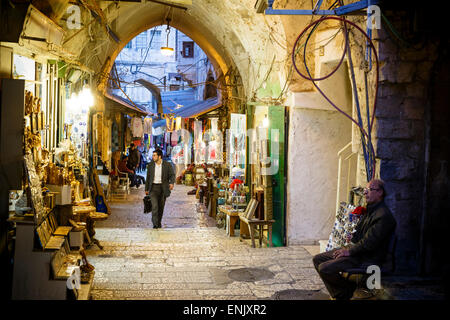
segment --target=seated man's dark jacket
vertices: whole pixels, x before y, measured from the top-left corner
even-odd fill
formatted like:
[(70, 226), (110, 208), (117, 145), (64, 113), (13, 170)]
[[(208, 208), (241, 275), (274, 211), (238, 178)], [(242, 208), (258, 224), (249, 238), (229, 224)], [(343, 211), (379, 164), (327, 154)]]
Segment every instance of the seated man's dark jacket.
[(396, 222), (389, 208), (385, 204), (383, 200), (382, 202), (367, 206), (367, 212), (361, 219), (351, 240), (352, 244), (349, 246), (350, 256), (355, 257), (365, 262), (383, 263), (385, 259), (390, 240), (396, 228)]

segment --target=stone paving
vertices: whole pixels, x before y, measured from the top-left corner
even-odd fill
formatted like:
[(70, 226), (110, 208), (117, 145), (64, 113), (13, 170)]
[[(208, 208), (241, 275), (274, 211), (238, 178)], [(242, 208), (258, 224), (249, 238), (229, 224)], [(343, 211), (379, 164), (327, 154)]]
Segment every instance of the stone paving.
[[(101, 251), (95, 246), (87, 250), (88, 260), (95, 268), (94, 284), (91, 291), (92, 299), (112, 299), (195, 300), (270, 299), (277, 291), (295, 289), (325, 291), (324, 286), (314, 269), (308, 247), (296, 246), (273, 248), (251, 248), (248, 240), (240, 241), (238, 236), (228, 237), (224, 229), (218, 229), (211, 218), (202, 213), (197, 213), (195, 196), (186, 195), (193, 188), (177, 184), (171, 196), (167, 201), (161, 229), (152, 229), (151, 215), (143, 214), (143, 204), (144, 188), (133, 189), (127, 201), (110, 202), (112, 213), (109, 219), (96, 225), (96, 237), (104, 247)], [(263, 268), (273, 273), (273, 278), (250, 282), (233, 281), (228, 275), (229, 270), (245, 268)]]

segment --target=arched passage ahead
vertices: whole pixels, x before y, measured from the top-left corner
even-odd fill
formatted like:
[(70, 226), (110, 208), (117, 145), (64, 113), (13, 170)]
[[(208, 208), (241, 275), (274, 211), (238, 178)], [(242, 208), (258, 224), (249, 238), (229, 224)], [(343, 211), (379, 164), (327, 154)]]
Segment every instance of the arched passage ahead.
[[(150, 2), (146, 3), (122, 2), (116, 3), (105, 1), (101, 3), (106, 21), (120, 41), (116, 41), (102, 30), (102, 26), (98, 24), (91, 26), (100, 30), (92, 30), (86, 29), (65, 44), (65, 48), (70, 51), (79, 53), (78, 59), (81, 63), (94, 71), (100, 78), (98, 89), (105, 90), (106, 78), (101, 76), (108, 74), (116, 57), (125, 45), (133, 38), (143, 31), (165, 23), (166, 16), (170, 15), (171, 25), (185, 34), (198, 44), (208, 57), (214, 66), (216, 73), (226, 75), (231, 69), (240, 77), (239, 88), (241, 98), (250, 96), (260, 86), (270, 69), (280, 85), (284, 85), (285, 77), (286, 49), (274, 43), (271, 37), (275, 31), (281, 40), (284, 36), (284, 28), (278, 17), (266, 17), (257, 14), (253, 8), (254, 4), (251, 0), (240, 1), (236, 0), (211, 2), (203, 0), (193, 2), (186, 11)], [(76, 31), (68, 30), (68, 37)], [(90, 19), (85, 19), (88, 24)]]

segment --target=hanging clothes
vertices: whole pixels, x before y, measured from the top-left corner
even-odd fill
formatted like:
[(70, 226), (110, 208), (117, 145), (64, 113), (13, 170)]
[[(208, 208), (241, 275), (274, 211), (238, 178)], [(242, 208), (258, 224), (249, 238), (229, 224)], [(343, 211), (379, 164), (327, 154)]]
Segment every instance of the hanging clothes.
[(181, 117), (177, 117), (176, 120), (175, 130), (179, 130), (182, 129), (182, 119)]
[(130, 144), (132, 136), (131, 138), (131, 131), (129, 127), (126, 128), (125, 139), (125, 144), (128, 145)]
[(171, 146), (173, 147), (177, 146), (179, 138), (179, 132), (178, 130), (173, 132), (172, 131), (171, 142)]
[(145, 118), (144, 121), (143, 130), (144, 134), (151, 135), (152, 133), (152, 118)]
[(144, 130), (142, 122), (142, 119), (138, 117), (133, 117), (131, 123), (132, 133), (133, 137), (143, 138), (142, 137), (144, 133)]

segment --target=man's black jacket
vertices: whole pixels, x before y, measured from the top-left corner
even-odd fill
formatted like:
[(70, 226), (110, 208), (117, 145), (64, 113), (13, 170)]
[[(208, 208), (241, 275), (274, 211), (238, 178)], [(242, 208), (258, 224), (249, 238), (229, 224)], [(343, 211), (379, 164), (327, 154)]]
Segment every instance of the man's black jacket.
[[(172, 164), (166, 161), (162, 161), (162, 186), (165, 197), (169, 197), (171, 192), (169, 186), (171, 184), (175, 184), (175, 175), (174, 170)], [(147, 166), (147, 177), (145, 187), (145, 191), (151, 192), (155, 171), (155, 162), (151, 161)]]
[(367, 213), (362, 217), (351, 240), (352, 244), (349, 248), (350, 256), (358, 258), (362, 260), (371, 262), (382, 263), (385, 259), (391, 237), (395, 230), (396, 226), (396, 222), (389, 208), (385, 204), (383, 200), (382, 202), (367, 206)]
[(133, 168), (133, 169), (136, 168), (140, 161), (140, 155), (139, 150), (135, 148), (135, 149), (130, 150), (129, 155), (128, 162), (129, 166)]

